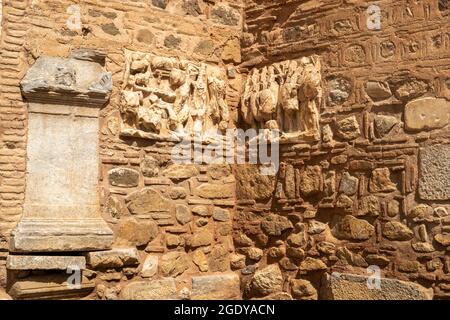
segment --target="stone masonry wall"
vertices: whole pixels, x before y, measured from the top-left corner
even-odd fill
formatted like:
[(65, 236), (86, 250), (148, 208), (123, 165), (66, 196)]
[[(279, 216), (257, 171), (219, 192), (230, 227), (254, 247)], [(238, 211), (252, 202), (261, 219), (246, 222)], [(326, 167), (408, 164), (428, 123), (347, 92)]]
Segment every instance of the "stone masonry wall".
[[(320, 111), (321, 141), (314, 143), (300, 143), (281, 146), (281, 168), (276, 178), (261, 176), (257, 168), (236, 166), (238, 205), (234, 223), (234, 237), (237, 253), (243, 255), (247, 262), (240, 267), (245, 297), (284, 296), (289, 294), (298, 299), (347, 299), (357, 296), (361, 298), (387, 298), (386, 293), (362, 292), (358, 287), (342, 278), (329, 277), (332, 272), (360, 274), (365, 279), (372, 274), (366, 268), (380, 267), (382, 276), (421, 284), (420, 290), (425, 296), (433, 292), (435, 299), (448, 299), (450, 282), (448, 193), (449, 107), (450, 47), (448, 5), (446, 1), (336, 1), (248, 1), (246, 8), (246, 22), (242, 39), (243, 71), (280, 61), (316, 54), (321, 56), (324, 84), (324, 101)], [(381, 30), (367, 30), (367, 8), (372, 3), (381, 9)], [(275, 272), (270, 285), (262, 286), (260, 280)]]

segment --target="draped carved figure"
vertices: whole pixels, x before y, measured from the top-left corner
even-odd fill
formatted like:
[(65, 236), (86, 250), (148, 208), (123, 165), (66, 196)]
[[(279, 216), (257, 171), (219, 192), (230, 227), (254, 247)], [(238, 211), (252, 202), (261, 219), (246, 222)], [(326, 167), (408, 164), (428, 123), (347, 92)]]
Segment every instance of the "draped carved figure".
[(298, 60), (290, 60), (251, 70), (246, 81), (241, 101), (241, 115), (244, 122), (253, 127), (260, 129), (276, 129), (280, 131), (282, 139), (309, 137), (318, 140), (319, 132), (319, 112), (322, 102), (322, 90), (321, 67), (319, 57), (314, 55), (310, 57), (304, 57)]
[(229, 112), (226, 100), (227, 80), (224, 70), (215, 66), (167, 57), (162, 57), (140, 52), (127, 52), (120, 103), (123, 124), (121, 132), (121, 136), (130, 136), (160, 140), (179, 140), (184, 136), (205, 131), (209, 129), (217, 129), (223, 131), (227, 128), (229, 120)]

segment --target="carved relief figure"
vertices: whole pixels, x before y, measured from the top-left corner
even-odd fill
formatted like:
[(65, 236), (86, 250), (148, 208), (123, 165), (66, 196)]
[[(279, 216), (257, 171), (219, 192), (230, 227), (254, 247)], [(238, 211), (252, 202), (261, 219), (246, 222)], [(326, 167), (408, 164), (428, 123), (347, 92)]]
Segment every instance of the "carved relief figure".
[(201, 63), (196, 63), (175, 58), (153, 56), (149, 54), (136, 52), (131, 52), (126, 55), (126, 66), (124, 74), (120, 105), (123, 121), (122, 135), (161, 140), (179, 140), (182, 136), (205, 131), (209, 129), (226, 129), (229, 121), (229, 113), (226, 98), (227, 83), (221, 69)]
[(256, 128), (270, 128), (280, 130), (282, 134), (281, 138), (287, 139), (291, 138), (312, 137), (318, 140), (319, 130), (319, 110), (322, 103), (321, 70), (320, 60), (317, 56), (303, 57), (298, 61), (286, 61), (261, 68), (252, 70), (248, 77), (241, 102), (241, 112), (244, 122)]

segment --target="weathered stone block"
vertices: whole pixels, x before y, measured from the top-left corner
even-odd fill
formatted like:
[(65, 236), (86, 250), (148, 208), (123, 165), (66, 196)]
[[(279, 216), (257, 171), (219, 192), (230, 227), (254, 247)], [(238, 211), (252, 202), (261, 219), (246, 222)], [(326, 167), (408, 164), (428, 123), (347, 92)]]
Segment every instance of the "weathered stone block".
[(332, 231), (333, 235), (340, 239), (357, 240), (361, 241), (362, 240), (366, 240), (370, 238), (374, 234), (375, 230), (374, 226), (373, 226), (368, 222), (364, 220), (356, 218), (350, 215), (347, 215), (338, 222), (335, 226)]
[(433, 145), (421, 149), (419, 156), (419, 186), (418, 190), (420, 198), (424, 200), (450, 200), (450, 145)]
[(178, 299), (176, 286), (175, 281), (172, 277), (158, 280), (132, 282), (126, 285), (122, 290), (120, 294), (120, 299), (125, 300), (174, 300)]
[(405, 107), (405, 127), (407, 130), (414, 131), (428, 130), (441, 128), (450, 123), (450, 101), (443, 99), (429, 97), (422, 98), (409, 102)]
[(239, 276), (233, 273), (228, 273), (226, 274), (216, 275), (200, 276), (192, 278), (192, 292), (191, 299), (196, 300), (230, 300), (241, 299), (240, 287), (240, 283)]
[(8, 255), (7, 260), (7, 269), (12, 270), (67, 270), (70, 266), (73, 270), (75, 267), (81, 270), (86, 269), (86, 261), (85, 257), (81, 256), (36, 256), (14, 255)]
[(138, 252), (136, 248), (116, 248), (111, 250), (105, 251), (90, 252), (86, 254), (87, 263), (94, 269), (107, 268), (116, 268), (130, 266), (135, 266), (139, 264), (139, 257)]
[(347, 274), (334, 273), (330, 275), (326, 273), (323, 278), (322, 294), (322, 298), (329, 300), (431, 300), (433, 296), (433, 289), (427, 289), (416, 283), (402, 281), (394, 279), (380, 278), (380, 289), (370, 289), (368, 284), (372, 284), (372, 279), (366, 276)]
[(36, 276), (17, 281), (11, 287), (8, 293), (12, 297), (19, 300), (26, 299), (56, 299), (60, 298), (64, 299), (73, 298), (80, 298), (89, 294), (95, 287), (95, 283), (83, 277), (79, 286), (70, 285), (67, 281), (69, 276), (65, 274), (53, 274), (55, 275)]
[(144, 188), (129, 195), (126, 199), (127, 205), (128, 203), (128, 208), (132, 214), (141, 215), (147, 215), (153, 212), (169, 212), (172, 206), (170, 200), (164, 197), (156, 190), (152, 188)]
[(258, 294), (263, 295), (267, 295), (276, 292), (282, 291), (283, 277), (280, 269), (277, 264), (272, 264), (262, 269), (257, 271), (256, 272), (251, 283), (252, 289)]
[(158, 256), (153, 255), (149, 255), (145, 260), (142, 267), (140, 274), (142, 278), (148, 278), (152, 277), (157, 274), (158, 268)]
[(123, 187), (134, 187), (138, 186), (139, 180), (139, 174), (140, 173), (135, 170), (127, 168), (117, 168), (110, 170), (108, 174), (109, 183), (114, 186)]

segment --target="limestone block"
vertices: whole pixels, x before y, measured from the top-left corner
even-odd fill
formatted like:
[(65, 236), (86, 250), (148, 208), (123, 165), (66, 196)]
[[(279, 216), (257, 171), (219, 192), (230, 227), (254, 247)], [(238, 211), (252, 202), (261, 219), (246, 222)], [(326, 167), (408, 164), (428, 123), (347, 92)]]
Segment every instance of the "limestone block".
[(419, 156), (419, 187), (418, 189), (420, 198), (424, 200), (450, 200), (450, 145), (433, 145), (421, 149)]
[(373, 282), (368, 276), (364, 276), (351, 274), (346, 274), (334, 273), (330, 275), (326, 273), (323, 278), (322, 294), (322, 298), (329, 300), (431, 300), (433, 296), (433, 290), (425, 288), (420, 285), (415, 283), (402, 281), (394, 279), (380, 278), (380, 291), (377, 288), (369, 289), (368, 284)]
[[(30, 101), (45, 103), (49, 101), (60, 101), (61, 104), (65, 104), (70, 98), (70, 104), (87, 106), (91, 105), (98, 106), (104, 105), (109, 98), (110, 93), (112, 89), (112, 77), (111, 73), (105, 71), (101, 64), (88, 61), (83, 56), (83, 60), (62, 58), (56, 57), (40, 56), (21, 82), (21, 88), (24, 95)], [(74, 57), (81, 57), (78, 53)]]
[(384, 225), (383, 230), (383, 235), (390, 240), (393, 240), (404, 241), (412, 239), (413, 235), (414, 235), (412, 230), (411, 230), (405, 225), (400, 222), (396, 221), (389, 221)]
[(241, 299), (240, 287), (240, 283), (239, 276), (233, 273), (225, 273), (227, 274), (213, 275), (192, 277), (192, 291), (191, 300), (230, 300)]
[(113, 234), (103, 219), (70, 220), (47, 219), (23, 219), (11, 233), (10, 244), (10, 250), (13, 252), (60, 252), (81, 251), (102, 250), (109, 249), (113, 242)]
[(125, 300), (174, 300), (178, 299), (176, 286), (174, 278), (165, 278), (160, 280), (142, 281), (132, 282), (126, 285), (122, 290), (120, 294), (120, 299)]
[(3, 300), (12, 300), (12, 298), (5, 292), (4, 291), (1, 287), (0, 289), (0, 301)]
[(336, 124), (337, 129), (336, 133), (339, 138), (346, 140), (352, 140), (358, 138), (360, 135), (360, 131), (359, 124), (355, 116), (352, 116), (338, 121)]
[(422, 98), (409, 102), (405, 107), (405, 127), (407, 130), (414, 131), (428, 130), (441, 128), (450, 123), (450, 101), (439, 98), (425, 97), (427, 98)]
[(81, 278), (80, 286), (72, 285), (68, 282), (69, 274), (52, 274), (54, 275), (36, 276), (30, 277), (16, 282), (12, 285), (8, 293), (12, 297), (19, 300), (24, 299), (57, 299), (80, 298), (89, 294), (95, 288), (95, 284), (93, 281), (89, 281), (85, 276)]
[(235, 193), (234, 189), (235, 189), (233, 184), (217, 184), (205, 183), (201, 185), (195, 190), (196, 195), (197, 195), (202, 198), (211, 199), (219, 199), (230, 198), (234, 197)]
[(358, 240), (366, 240), (370, 238), (374, 234), (375, 230), (374, 226), (373, 226), (368, 222), (364, 220), (356, 218), (350, 215), (347, 215), (338, 222), (335, 226), (332, 231), (333, 235), (339, 239)]
[(85, 257), (81, 256), (38, 256), (16, 255), (8, 255), (7, 260), (7, 269), (12, 270), (67, 270), (70, 266), (72, 270), (76, 267), (80, 270), (86, 269), (86, 261)]
[(152, 188), (144, 188), (131, 194), (126, 198), (128, 208), (132, 214), (139, 215), (147, 215), (153, 212), (168, 212), (172, 206), (169, 199), (164, 197), (156, 190)]
[(389, 86), (386, 82), (372, 81), (368, 81), (365, 86), (365, 90), (367, 94), (371, 99), (375, 101), (379, 101), (387, 99), (392, 96), (392, 93)]
[(160, 270), (163, 276), (168, 277), (175, 277), (180, 275), (189, 268), (189, 260), (187, 254), (183, 252), (174, 252), (176, 251), (167, 253), (161, 257), (159, 265)]
[(123, 187), (137, 187), (139, 182), (139, 174), (140, 173), (135, 170), (127, 168), (117, 168), (110, 170), (108, 174), (109, 183), (114, 186)]
[(257, 271), (256, 272), (251, 283), (252, 289), (257, 293), (263, 295), (267, 295), (275, 292), (282, 291), (283, 277), (280, 269), (277, 264), (272, 264), (262, 269)]

